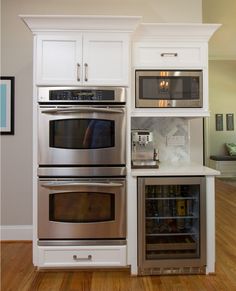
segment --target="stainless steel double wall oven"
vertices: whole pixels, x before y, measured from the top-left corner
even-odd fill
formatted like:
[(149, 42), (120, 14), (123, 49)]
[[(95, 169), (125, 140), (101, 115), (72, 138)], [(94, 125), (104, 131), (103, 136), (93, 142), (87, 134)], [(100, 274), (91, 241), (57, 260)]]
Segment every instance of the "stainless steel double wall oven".
[(39, 244), (81, 244), (86, 240), (90, 243), (95, 240), (105, 243), (124, 243), (126, 235), (126, 145), (125, 134), (126, 121), (125, 98), (125, 88), (104, 87), (94, 88), (40, 87), (38, 93), (38, 174), (39, 178), (38, 187), (38, 230)]

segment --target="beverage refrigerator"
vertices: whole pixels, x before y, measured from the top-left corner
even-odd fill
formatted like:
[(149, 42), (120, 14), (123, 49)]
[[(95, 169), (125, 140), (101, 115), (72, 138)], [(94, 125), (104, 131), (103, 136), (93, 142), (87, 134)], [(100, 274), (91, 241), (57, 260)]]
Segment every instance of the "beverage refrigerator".
[(138, 271), (139, 275), (178, 274), (205, 274), (206, 268), (206, 201), (205, 197), (206, 189), (205, 177), (199, 176), (191, 176), (182, 177), (138, 177)]

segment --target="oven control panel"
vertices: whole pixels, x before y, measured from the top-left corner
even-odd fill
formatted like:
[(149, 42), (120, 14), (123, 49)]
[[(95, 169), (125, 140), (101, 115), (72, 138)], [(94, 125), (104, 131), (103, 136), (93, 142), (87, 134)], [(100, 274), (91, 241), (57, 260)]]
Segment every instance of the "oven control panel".
[(96, 101), (105, 100), (110, 101), (114, 100), (114, 91), (110, 90), (51, 90), (49, 94), (49, 99), (52, 100), (69, 100), (84, 101), (88, 101), (92, 100)]
[(52, 103), (67, 102), (65, 103), (71, 102), (69, 103), (80, 102), (78, 103), (87, 102), (107, 102), (112, 103), (116, 102), (121, 103), (125, 103), (125, 88), (117, 87), (105, 87), (85, 88), (79, 87), (81, 88), (75, 87), (38, 87), (38, 102), (42, 103), (43, 102)]

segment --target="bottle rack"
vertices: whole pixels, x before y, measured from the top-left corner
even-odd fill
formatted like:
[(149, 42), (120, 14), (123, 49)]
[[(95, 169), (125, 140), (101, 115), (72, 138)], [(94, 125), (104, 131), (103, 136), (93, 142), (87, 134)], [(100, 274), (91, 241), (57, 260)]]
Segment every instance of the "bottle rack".
[(169, 183), (163, 183), (163, 181), (159, 184), (159, 180), (151, 178), (143, 178), (142, 186), (143, 194), (139, 204), (143, 206), (141, 213), (143, 214), (141, 225), (143, 225), (143, 249), (145, 260), (162, 260), (185, 259), (192, 259), (200, 257), (200, 200), (201, 184), (193, 181), (188, 179), (183, 182), (182, 180), (175, 179)]

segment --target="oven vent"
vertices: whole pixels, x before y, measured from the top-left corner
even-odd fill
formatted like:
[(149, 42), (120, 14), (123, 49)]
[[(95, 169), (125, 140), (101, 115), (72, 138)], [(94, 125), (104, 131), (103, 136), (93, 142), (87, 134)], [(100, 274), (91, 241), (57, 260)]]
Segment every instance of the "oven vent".
[(162, 274), (161, 269), (162, 268), (139, 268), (138, 270), (138, 274), (142, 276), (149, 275), (160, 275)]
[(143, 276), (148, 275), (175, 275), (180, 274), (178, 275), (185, 274), (205, 274), (206, 270), (206, 268), (204, 267), (180, 267), (172, 268), (174, 267), (171, 267), (167, 268), (139, 268), (139, 275)]

